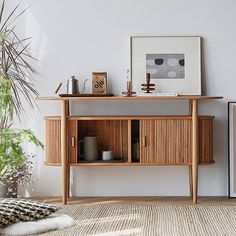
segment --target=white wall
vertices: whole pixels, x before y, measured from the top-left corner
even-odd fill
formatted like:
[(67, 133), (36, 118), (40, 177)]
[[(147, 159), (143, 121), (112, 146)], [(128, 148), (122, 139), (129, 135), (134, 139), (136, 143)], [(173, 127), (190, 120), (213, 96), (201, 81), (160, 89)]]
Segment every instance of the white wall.
[[(204, 38), (203, 45), (204, 68), (203, 75), (203, 93), (209, 95), (221, 95), (225, 97), (224, 101), (202, 102), (200, 112), (216, 116), (214, 128), (214, 157), (216, 161), (216, 165), (200, 167), (199, 195), (227, 195), (227, 100), (236, 100), (235, 86), (236, 40), (235, 24), (236, 20), (236, 1), (232, 0), (164, 0), (121, 0), (117, 1), (111, 0), (48, 0), (32, 1), (28, 0), (25, 4), (32, 4), (25, 20), (25, 35), (34, 37), (32, 46), (35, 55), (42, 63), (39, 68), (41, 76), (38, 88), (40, 95), (52, 95), (55, 85), (59, 82), (74, 74), (80, 79), (91, 78), (91, 71), (108, 71), (110, 88), (114, 94), (119, 94), (125, 88), (124, 69), (129, 66), (129, 36), (134, 35), (199, 35)], [(82, 196), (129, 195), (188, 195), (188, 167), (82, 167), (73, 169), (73, 193)], [(61, 191), (61, 185), (60, 168), (48, 167), (43, 165), (44, 153), (37, 150), (38, 156), (36, 174), (38, 178), (34, 185), (33, 195), (59, 195)], [(100, 103), (102, 109), (97, 108), (98, 103), (82, 103), (79, 107), (81, 114), (85, 114), (87, 108), (89, 114), (103, 113), (112, 114), (123, 113), (146, 114), (150, 113), (154, 114), (159, 110), (158, 105), (153, 102), (140, 104), (136, 103), (127, 104), (113, 103), (106, 104)], [(59, 107), (57, 102), (45, 102), (39, 101), (41, 113), (29, 114), (27, 123), (43, 140), (44, 136), (43, 116), (48, 115), (59, 114)], [(177, 104), (171, 106), (177, 114), (184, 109), (185, 104)], [(162, 112), (169, 112), (170, 107)]]

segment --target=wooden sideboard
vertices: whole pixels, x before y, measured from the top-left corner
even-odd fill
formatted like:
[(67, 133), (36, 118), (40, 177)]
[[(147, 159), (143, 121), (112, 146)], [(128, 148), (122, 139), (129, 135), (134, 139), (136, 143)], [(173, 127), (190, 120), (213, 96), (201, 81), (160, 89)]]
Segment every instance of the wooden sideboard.
[[(62, 166), (62, 175), (63, 179), (62, 188), (62, 192), (63, 204), (67, 204), (67, 199), (69, 196), (70, 177), (70, 166), (147, 166), (170, 165), (182, 165), (189, 166), (190, 195), (193, 197), (193, 202), (197, 204), (198, 165), (214, 164), (213, 155), (213, 116), (198, 116), (198, 104), (201, 100), (212, 99), (220, 99), (223, 97), (203, 96), (175, 96), (167, 97), (165, 96), (161, 97), (54, 97), (39, 97), (40, 100), (61, 100), (61, 116), (57, 116), (45, 117), (46, 137), (46, 156), (45, 165)], [(154, 100), (189, 100), (189, 115), (185, 116), (94, 116), (86, 117), (69, 115), (69, 101), (85, 101), (91, 101), (123, 101), (144, 100), (142, 101)], [(80, 142), (87, 134), (99, 137), (99, 155), (101, 159), (102, 150), (112, 150), (117, 162), (113, 163), (109, 162), (83, 162), (80, 153)], [(134, 142), (138, 143), (139, 158), (134, 157)]]

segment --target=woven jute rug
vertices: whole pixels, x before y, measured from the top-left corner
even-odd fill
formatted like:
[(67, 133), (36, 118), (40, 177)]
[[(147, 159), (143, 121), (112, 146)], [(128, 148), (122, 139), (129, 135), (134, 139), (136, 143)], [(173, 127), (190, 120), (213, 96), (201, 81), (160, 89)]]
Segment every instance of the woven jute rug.
[(210, 205), (166, 205), (130, 204), (122, 204), (114, 202), (114, 204), (107, 204), (103, 202), (103, 204), (94, 204), (70, 205), (64, 206), (57, 212), (63, 214), (67, 214), (73, 217), (77, 222), (76, 226), (66, 229), (40, 234), (46, 236), (56, 236), (77, 235), (81, 236), (88, 235), (104, 236), (121, 235), (142, 235), (177, 236), (196, 236), (222, 236), (232, 236), (236, 235), (236, 206), (224, 205), (220, 206)]

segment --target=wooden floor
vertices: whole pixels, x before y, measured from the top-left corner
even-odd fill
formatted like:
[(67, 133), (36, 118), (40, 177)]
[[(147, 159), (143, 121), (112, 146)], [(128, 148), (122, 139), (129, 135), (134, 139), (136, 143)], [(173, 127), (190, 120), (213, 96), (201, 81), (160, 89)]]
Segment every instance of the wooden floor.
[[(77, 204), (81, 205), (86, 204), (84, 205), (97, 204), (112, 204), (116, 203), (125, 204), (155, 204), (166, 205), (164, 204), (170, 205), (168, 204), (175, 205), (193, 205), (192, 200), (190, 197), (75, 197), (69, 199), (68, 204)], [(201, 205), (236, 205), (236, 199), (230, 199), (226, 197), (199, 197), (198, 200), (198, 204)], [(40, 200), (48, 203), (57, 204), (61, 204), (62, 199), (59, 197), (36, 197), (31, 199)]]

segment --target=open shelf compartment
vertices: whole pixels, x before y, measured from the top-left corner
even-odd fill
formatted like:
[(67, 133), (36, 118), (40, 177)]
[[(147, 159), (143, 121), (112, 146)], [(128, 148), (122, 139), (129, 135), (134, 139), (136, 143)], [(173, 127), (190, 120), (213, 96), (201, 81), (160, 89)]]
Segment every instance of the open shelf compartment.
[(134, 163), (139, 163), (140, 161), (140, 121), (138, 120), (131, 120), (131, 162)]
[[(102, 162), (102, 151), (112, 151), (114, 160), (108, 162), (128, 162), (128, 120), (78, 120), (78, 141), (79, 139), (78, 146), (78, 163), (86, 161), (83, 156), (83, 141), (85, 137), (93, 136), (97, 138), (98, 148), (98, 159), (94, 162)], [(90, 162), (92, 161), (87, 161)]]

